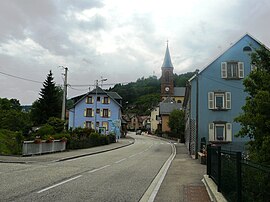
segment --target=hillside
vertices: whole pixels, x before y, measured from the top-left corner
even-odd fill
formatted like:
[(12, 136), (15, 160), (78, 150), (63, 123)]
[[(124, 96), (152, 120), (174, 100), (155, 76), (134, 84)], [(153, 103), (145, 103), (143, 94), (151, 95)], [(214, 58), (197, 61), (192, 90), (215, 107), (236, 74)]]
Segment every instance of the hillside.
[[(135, 113), (139, 115), (149, 115), (152, 108), (156, 106), (160, 101), (160, 91), (161, 85), (160, 80), (155, 76), (151, 76), (147, 78), (142, 77), (135, 82), (129, 83), (125, 85), (117, 84), (113, 87), (108, 90), (113, 91), (118, 93), (123, 99), (123, 106), (124, 112), (130, 112)], [(187, 73), (178, 75), (174, 73), (174, 85), (177, 87), (185, 87), (187, 80), (193, 76), (195, 72), (189, 72)]]

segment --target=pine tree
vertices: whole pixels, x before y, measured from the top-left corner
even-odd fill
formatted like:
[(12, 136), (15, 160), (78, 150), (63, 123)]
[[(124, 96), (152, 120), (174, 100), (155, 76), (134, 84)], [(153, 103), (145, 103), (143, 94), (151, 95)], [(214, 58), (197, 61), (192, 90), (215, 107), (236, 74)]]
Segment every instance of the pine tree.
[(52, 80), (54, 79), (51, 70), (50, 71), (44, 83), (43, 82), (43, 87), (39, 93), (40, 97), (38, 100), (33, 103), (32, 110), (32, 115), (33, 121), (37, 124), (45, 124), (50, 117), (55, 117), (60, 118), (61, 114), (61, 89), (54, 84), (56, 83)]

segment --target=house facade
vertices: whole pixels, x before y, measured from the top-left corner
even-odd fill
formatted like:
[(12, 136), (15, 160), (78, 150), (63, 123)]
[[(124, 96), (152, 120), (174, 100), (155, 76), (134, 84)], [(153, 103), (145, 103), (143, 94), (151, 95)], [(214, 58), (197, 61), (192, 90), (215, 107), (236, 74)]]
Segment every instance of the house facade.
[(69, 128), (75, 128), (79, 127), (96, 129), (98, 132), (109, 134), (107, 133), (112, 132), (121, 126), (121, 102), (122, 98), (117, 93), (113, 92), (107, 92), (103, 90), (99, 87), (88, 93), (81, 96), (78, 100), (74, 98), (77, 101), (69, 111)]
[(186, 90), (186, 94), (184, 103), (184, 107), (186, 110), (186, 127), (185, 136), (186, 144), (191, 154), (197, 155), (197, 152), (201, 150), (203, 146), (209, 143), (221, 145), (222, 147), (230, 150), (241, 151), (245, 150), (245, 143), (250, 139), (237, 137), (235, 135), (240, 129), (240, 124), (233, 121), (242, 111), (241, 107), (245, 104), (245, 99), (247, 95), (244, 91), (243, 80), (252, 70), (251, 60), (250, 55), (254, 50), (260, 46), (260, 42), (259, 42), (248, 34), (246, 34), (222, 54), (202, 70), (192, 77), (189, 81)]

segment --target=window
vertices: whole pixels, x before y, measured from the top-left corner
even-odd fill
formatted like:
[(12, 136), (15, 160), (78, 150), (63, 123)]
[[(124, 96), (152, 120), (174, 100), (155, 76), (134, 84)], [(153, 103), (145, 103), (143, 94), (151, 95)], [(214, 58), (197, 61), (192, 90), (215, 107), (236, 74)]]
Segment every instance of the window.
[(110, 98), (108, 97), (104, 97), (102, 101), (104, 101), (101, 103), (105, 104), (109, 104), (110, 102)]
[(97, 102), (100, 102), (100, 97), (98, 95), (97, 100)]
[(102, 111), (102, 115), (101, 113), (102, 117), (107, 118), (111, 116), (111, 111), (108, 109), (103, 109)]
[(96, 109), (96, 113), (99, 114), (100, 113), (100, 109)]
[(96, 127), (99, 127), (99, 122), (96, 122)]
[(89, 104), (93, 104), (93, 100), (92, 96), (87, 96), (86, 99), (86, 103)]
[(209, 109), (218, 110), (224, 110), (231, 109), (231, 93), (229, 92), (208, 92), (208, 107)]
[(102, 127), (104, 127), (107, 131), (108, 129), (108, 122), (102, 122)]
[(167, 70), (165, 73), (165, 82), (169, 82), (170, 81), (169, 77), (170, 79), (169, 75), (169, 72)]
[(244, 63), (242, 62), (222, 62), (221, 65), (221, 78), (232, 79), (237, 79), (244, 78)]
[(92, 128), (93, 124), (91, 121), (86, 121), (85, 124), (85, 128)]
[(232, 124), (230, 123), (222, 122), (218, 122), (216, 123), (209, 123), (209, 141), (222, 141), (231, 142), (232, 140)]
[(246, 46), (243, 48), (243, 52), (251, 52), (252, 50), (250, 46)]
[(94, 111), (93, 112), (92, 108), (86, 108), (84, 112), (84, 116), (87, 117), (93, 117), (94, 113), (93, 115)]

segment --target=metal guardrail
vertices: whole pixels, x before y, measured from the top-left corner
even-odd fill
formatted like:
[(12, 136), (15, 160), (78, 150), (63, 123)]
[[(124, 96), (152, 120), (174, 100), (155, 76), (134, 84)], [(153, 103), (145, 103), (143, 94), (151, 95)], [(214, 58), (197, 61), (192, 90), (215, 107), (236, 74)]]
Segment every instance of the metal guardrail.
[(22, 154), (23, 156), (39, 154), (50, 153), (54, 152), (63, 151), (66, 149), (66, 142), (64, 141), (58, 140), (54, 140), (51, 142), (47, 142), (44, 140), (39, 143), (35, 143), (34, 141), (24, 141), (23, 143), (23, 147)]

